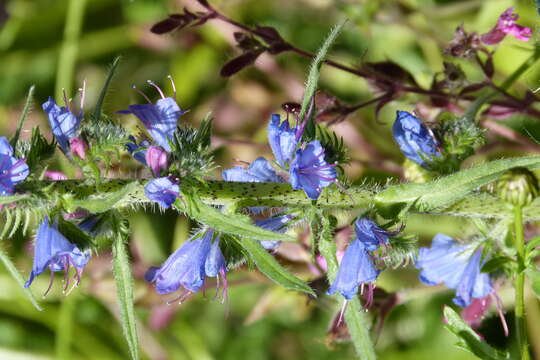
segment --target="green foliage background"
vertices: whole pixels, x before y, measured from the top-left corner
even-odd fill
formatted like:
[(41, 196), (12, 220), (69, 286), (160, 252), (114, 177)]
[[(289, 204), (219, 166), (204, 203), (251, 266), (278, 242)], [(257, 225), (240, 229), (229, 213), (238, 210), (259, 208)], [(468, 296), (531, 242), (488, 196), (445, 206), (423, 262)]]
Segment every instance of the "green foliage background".
[[(112, 59), (121, 54), (122, 60), (103, 109), (134, 132), (138, 123), (131, 117), (120, 117), (113, 113), (143, 99), (130, 89), (133, 83), (155, 99), (158, 95), (144, 83), (150, 78), (171, 92), (166, 77), (170, 73), (176, 82), (179, 106), (191, 110), (181, 120), (196, 126), (209, 110), (215, 115), (213, 143), (218, 150), (216, 162), (223, 167), (232, 166), (234, 158), (249, 161), (270, 153), (266, 143), (266, 125), (271, 113), (279, 110), (283, 102), (300, 100), (309, 60), (290, 54), (261, 57), (255, 65), (228, 79), (219, 78), (220, 67), (237, 53), (232, 46), (232, 27), (219, 21), (170, 35), (159, 36), (149, 33), (150, 25), (185, 6), (196, 9), (196, 1), (126, 0), (92, 0), (87, 3), (76, 66), (74, 90), (85, 78), (88, 84), (86, 108), (92, 110)], [(325, 298), (310, 302), (306, 296), (278, 288), (255, 271), (245, 268), (231, 273), (229, 301), (224, 305), (212, 300), (213, 290), (197, 295), (183, 305), (166, 305), (167, 298), (155, 294), (142, 278), (147, 266), (159, 264), (186, 239), (194, 223), (173, 213), (141, 213), (133, 214), (131, 245), (136, 304), (143, 359), (350, 359), (354, 353), (350, 344), (329, 344), (326, 333), (339, 305)], [(408, 70), (420, 85), (428, 87), (434, 74), (443, 71), (442, 46), (449, 42), (456, 26), (463, 22), (469, 31), (487, 32), (505, 8), (515, 6), (524, 24), (536, 28), (539, 19), (533, 1), (371, 0), (259, 0), (215, 1), (211, 3), (229, 16), (248, 25), (274, 26), (287, 41), (314, 53), (332, 26), (346, 18), (350, 19), (331, 52), (330, 58), (351, 64), (392, 60)], [(58, 278), (53, 291), (42, 302), (45, 311), (39, 312), (32, 307), (4, 268), (0, 269), (0, 359), (124, 359), (129, 355), (118, 322), (110, 253), (102, 253), (94, 257), (86, 270), (81, 286), (67, 297), (62, 296)], [(68, 0), (11, 0), (6, 2), (10, 18), (0, 26), (0, 135), (12, 135), (29, 86), (36, 84), (36, 103), (21, 135), (28, 138), (33, 125), (48, 133), (48, 125), (39, 105), (53, 92)], [(418, 283), (416, 269), (410, 268), (384, 272), (377, 284), (388, 291), (397, 292), (400, 303), (390, 314), (378, 339), (377, 350), (381, 359), (474, 359), (471, 355), (452, 346), (456, 339), (443, 327), (442, 306), (451, 302), (452, 294), (441, 288), (426, 288)], [(344, 168), (352, 181), (396, 179), (403, 159), (391, 138), (390, 128), (396, 109), (412, 110), (419, 96), (406, 95), (384, 107), (377, 123), (372, 106), (361, 110), (334, 127), (350, 150), (351, 166)], [(353, 105), (374, 97), (366, 81), (332, 68), (323, 67), (320, 88)], [(409, 220), (406, 233), (419, 234), (424, 244), (437, 232), (461, 237), (472, 229), (471, 223), (449, 217), (417, 216)], [(513, 71), (529, 54), (530, 46), (508, 38), (499, 47), (495, 59), (498, 80)], [(30, 237), (20, 234), (1, 244), (25, 274), (32, 268)], [(487, 148), (474, 158), (475, 162), (528, 152), (490, 134)], [(540, 311), (537, 300), (528, 295), (527, 305), (532, 347), (540, 355)], [(305, 254), (294, 249), (279, 255), (286, 266), (307, 278), (312, 277), (305, 265)], [(517, 115), (505, 124), (522, 133), (540, 138), (539, 121)], [(492, 344), (501, 346), (508, 341), (499, 331), (496, 316), (490, 315), (480, 330)], [(524, 75), (516, 91), (540, 87), (538, 66)], [(110, 177), (138, 176), (141, 172), (135, 165), (114, 164)], [(36, 295), (45, 292), (49, 278), (43, 275), (32, 288)], [(461, 64), (470, 80), (480, 79), (482, 74), (465, 62)], [(511, 316), (512, 291), (503, 288), (501, 295)], [(62, 160), (50, 167), (77, 176)]]

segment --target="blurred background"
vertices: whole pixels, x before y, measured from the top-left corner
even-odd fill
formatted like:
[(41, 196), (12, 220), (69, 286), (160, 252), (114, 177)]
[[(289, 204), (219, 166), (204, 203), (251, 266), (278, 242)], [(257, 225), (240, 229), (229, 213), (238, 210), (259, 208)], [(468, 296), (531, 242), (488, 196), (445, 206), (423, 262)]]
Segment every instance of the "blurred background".
[[(145, 100), (131, 88), (134, 84), (154, 100), (159, 95), (145, 83), (149, 78), (162, 86), (166, 93), (173, 94), (166, 75), (173, 75), (180, 107), (191, 110), (180, 121), (195, 126), (211, 111), (214, 119), (214, 143), (217, 163), (223, 168), (270, 154), (266, 141), (266, 126), (271, 112), (282, 112), (282, 103), (300, 101), (310, 59), (293, 54), (261, 55), (253, 65), (228, 78), (219, 77), (221, 66), (240, 53), (236, 48), (233, 33), (239, 29), (215, 19), (200, 27), (191, 27), (164, 35), (151, 34), (150, 27), (171, 13), (202, 9), (195, 0), (86, 0), (80, 35), (65, 29), (70, 0), (0, 0), (0, 135), (13, 135), (29, 87), (36, 84), (35, 103), (23, 135), (28, 136), (33, 125), (49, 135), (49, 127), (40, 105), (50, 96), (58, 96), (57, 81), (62, 81), (71, 97), (86, 79), (87, 85), (86, 109), (93, 109), (112, 60), (117, 56), (123, 57), (105, 103), (105, 112), (135, 132), (136, 119), (114, 113)], [(198, 294), (182, 305), (166, 305), (171, 298), (156, 295), (142, 277), (148, 266), (158, 265), (186, 239), (193, 225), (190, 220), (171, 211), (164, 215), (140, 212), (132, 215), (132, 260), (136, 286), (136, 307), (144, 359), (352, 359), (354, 352), (341, 330), (330, 326), (341, 305), (323, 296), (316, 301), (275, 286), (255, 271), (242, 268), (230, 273), (229, 300), (224, 304), (213, 299), (212, 288), (204, 295)], [(229, 17), (247, 25), (274, 26), (284, 39), (303, 49), (314, 53), (334, 24), (349, 19), (329, 57), (352, 66), (391, 60), (410, 73), (418, 85), (428, 89), (434, 76), (444, 71), (444, 48), (452, 38), (456, 25), (463, 24), (468, 31), (488, 32), (504, 9), (514, 6), (521, 17), (520, 23), (536, 30), (539, 18), (533, 1), (424, 0), (214, 0), (210, 3)], [(66, 297), (62, 295), (59, 280), (43, 302), (44, 312), (36, 312), (4, 269), (0, 268), (0, 359), (124, 359), (129, 356), (118, 318), (110, 252), (103, 250), (87, 267), (80, 287)], [(452, 293), (440, 287), (428, 288), (420, 285), (413, 266), (385, 271), (376, 285), (388, 293), (379, 293), (379, 306), (371, 312), (375, 329), (384, 317), (384, 325), (378, 335), (377, 349), (381, 359), (474, 359), (472, 355), (453, 346), (457, 339), (443, 327), (442, 306), (451, 303)], [(382, 107), (376, 119), (374, 106), (366, 106), (332, 127), (350, 150), (351, 163), (345, 169), (353, 183), (401, 178), (402, 157), (389, 132), (396, 110), (421, 110), (429, 107), (425, 96), (406, 94)], [(320, 92), (352, 106), (376, 97), (368, 81), (339, 70), (323, 66)], [(423, 245), (437, 232), (462, 237), (473, 229), (466, 220), (424, 216), (411, 218), (405, 232), (418, 235)], [(498, 81), (516, 69), (531, 52), (532, 45), (509, 38), (499, 45), (494, 60)], [(473, 160), (477, 161), (539, 150), (534, 141), (524, 144), (500, 138), (496, 133), (488, 132), (488, 143)], [(309, 268), (310, 253), (297, 246), (279, 248), (280, 262), (307, 279), (317, 279), (317, 273)], [(14, 259), (25, 277), (32, 267), (31, 237), (19, 235), (1, 245)], [(533, 349), (540, 360), (540, 311), (537, 300), (529, 293), (527, 307)], [(539, 120), (516, 114), (504, 120), (507, 127), (540, 140)], [(478, 330), (493, 346), (505, 346), (506, 341), (493, 310)], [(540, 70), (537, 66), (526, 73), (515, 88), (517, 93), (540, 87)], [(507, 318), (512, 326), (512, 291), (500, 283), (500, 295), (507, 308)], [(468, 61), (458, 62), (471, 82), (482, 78), (481, 72)], [(127, 176), (136, 173), (136, 164), (118, 166), (112, 176)], [(44, 275), (31, 287), (35, 294), (43, 294), (50, 280)], [(57, 160), (49, 168), (77, 176), (64, 160)], [(75, 54), (72, 65), (59, 54)], [(73, 65), (73, 79), (68, 77)]]

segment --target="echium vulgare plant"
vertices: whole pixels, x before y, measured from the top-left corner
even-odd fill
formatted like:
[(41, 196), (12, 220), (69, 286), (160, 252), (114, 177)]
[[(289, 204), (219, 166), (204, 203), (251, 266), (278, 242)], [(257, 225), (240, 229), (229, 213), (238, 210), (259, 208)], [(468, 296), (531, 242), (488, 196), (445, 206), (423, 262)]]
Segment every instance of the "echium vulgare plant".
[[(379, 275), (388, 270), (409, 267), (418, 269), (419, 282), (454, 292), (453, 302), (443, 309), (446, 327), (459, 338), (459, 346), (484, 359), (530, 359), (524, 300), (526, 278), (540, 297), (540, 273), (536, 266), (540, 236), (524, 239), (524, 224), (540, 220), (539, 184), (534, 170), (540, 167), (540, 156), (507, 158), (471, 165), (470, 159), (485, 140), (485, 131), (479, 119), (497, 111), (524, 112), (537, 117), (534, 94), (523, 100), (508, 91), (515, 81), (540, 58), (540, 44), (534, 42), (531, 56), (499, 86), (493, 79), (495, 46), (508, 35), (533, 44), (531, 29), (516, 23), (518, 17), (511, 8), (502, 13), (490, 32), (479, 35), (459, 26), (446, 51), (450, 58), (465, 58), (481, 68), (486, 80), (476, 84), (448, 85), (463, 73), (450, 61), (442, 78), (433, 79), (433, 87), (428, 90), (390, 78), (388, 74), (406, 72), (394, 63), (369, 64), (357, 70), (324, 58), (343, 25), (334, 28), (315, 56), (286, 42), (273, 27), (246, 27), (221, 14), (205, 0), (198, 1), (207, 11), (172, 15), (152, 28), (156, 34), (191, 25), (200, 25), (217, 18), (242, 28), (235, 38), (245, 53), (224, 65), (221, 74), (228, 77), (254, 62), (263, 53), (291, 52), (313, 58), (301, 103), (286, 103), (286, 114), (273, 114), (268, 120), (268, 143), (274, 158), (259, 157), (252, 162), (221, 170), (222, 179), (211, 178), (217, 167), (211, 145), (212, 121), (209, 115), (196, 129), (185, 125), (186, 112), (177, 102), (174, 80), (170, 77), (170, 91), (148, 80), (153, 96), (136, 89), (145, 103), (129, 105), (113, 114), (105, 115), (100, 108), (119, 60), (115, 59), (95, 110), (84, 112), (84, 85), (77, 103), (65, 96), (59, 104), (51, 96), (42, 104), (54, 139), (49, 143), (36, 127), (27, 141), (19, 137), (28, 110), (26, 106), (14, 137), (0, 137), (0, 201), (4, 223), (2, 238), (12, 238), (17, 231), (35, 227), (34, 262), (25, 283), (7, 256), (0, 258), (23, 287), (28, 298), (39, 308), (30, 290), (37, 276), (51, 276), (45, 295), (55, 286), (55, 272), (63, 274), (62, 290), (67, 296), (85, 279), (84, 268), (108, 248), (112, 248), (114, 272), (122, 326), (132, 360), (139, 358), (139, 342), (133, 296), (133, 279), (128, 256), (129, 228), (128, 213), (137, 209), (175, 210), (192, 218), (199, 228), (162, 263), (147, 268), (143, 279), (172, 307), (212, 287), (227, 301), (228, 276), (243, 265), (256, 267), (264, 276), (288, 290), (301, 292), (314, 301), (328, 295), (335, 299), (336, 311), (330, 330), (353, 343), (359, 359), (376, 359), (374, 340), (383, 325), (381, 318), (400, 301), (406, 301), (378, 287)], [(334, 99), (332, 105), (320, 106), (315, 95), (320, 69), (325, 64), (367, 79), (383, 94), (371, 101), (379, 109), (405, 92), (416, 92), (428, 96), (439, 113), (428, 120), (421, 111), (397, 110), (390, 133), (404, 157), (404, 182), (351, 184), (346, 175), (347, 155), (343, 142), (324, 122), (338, 122), (367, 103), (348, 107)], [(476, 229), (457, 238), (438, 232), (429, 245), (418, 247), (416, 237), (405, 233), (410, 216), (416, 214), (420, 216), (449, 216), (470, 218)], [(298, 277), (280, 263), (277, 253), (284, 242), (299, 242), (312, 253), (312, 278)], [(493, 306), (505, 335), (514, 339), (511, 348), (493, 347), (475, 330)], [(145, 177), (106, 178), (107, 171), (125, 152), (144, 167)], [(57, 147), (81, 175), (72, 179), (48, 167)], [(141, 132), (129, 134), (116, 120), (131, 115), (139, 120)], [(338, 246), (336, 239), (343, 229), (352, 229), (350, 238)], [(498, 294), (513, 287), (514, 301)], [(371, 317), (378, 312), (380, 323), (371, 331)], [(33, 87), (28, 95), (27, 106), (32, 100)]]

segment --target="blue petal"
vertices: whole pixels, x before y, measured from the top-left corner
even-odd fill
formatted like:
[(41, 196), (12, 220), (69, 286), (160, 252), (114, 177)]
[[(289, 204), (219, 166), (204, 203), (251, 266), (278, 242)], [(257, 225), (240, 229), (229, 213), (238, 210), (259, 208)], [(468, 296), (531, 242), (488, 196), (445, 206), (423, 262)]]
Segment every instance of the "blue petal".
[(10, 144), (7, 138), (2, 136), (1, 138), (0, 136), (0, 154), (3, 155), (13, 156), (13, 149)]
[(43, 110), (47, 113), (49, 122), (53, 133), (59, 145), (65, 153), (69, 153), (69, 140), (77, 135), (77, 132), (79, 128), (81, 119), (82, 116), (77, 117), (65, 107), (59, 107), (50, 96), (47, 102), (43, 103)]
[[(255, 221), (255, 225), (267, 230), (275, 232), (282, 233), (287, 230), (287, 225), (293, 217), (290, 215), (281, 215)], [(280, 245), (281, 241), (276, 240), (276, 241), (267, 240), (265, 241), (260, 241), (260, 244), (267, 250), (272, 250)]]
[(323, 188), (335, 182), (336, 176), (336, 169), (331, 165), (327, 164), (324, 158), (325, 153), (318, 139), (308, 143), (304, 149), (297, 150), (296, 155), (290, 167), (290, 182), (293, 189), (300, 189), (304, 190), (308, 197), (314, 200), (317, 200)]
[(355, 225), (355, 229), (356, 235), (360, 240), (368, 251), (373, 251), (377, 250), (380, 246), (388, 244), (389, 240), (389, 232), (386, 231), (378, 227), (376, 223), (366, 218), (361, 218), (356, 221)]
[(277, 175), (269, 162), (261, 156), (254, 161), (250, 165), (247, 169), (239, 166), (222, 171), (223, 180), (233, 182), (282, 182), (282, 179)]
[(15, 185), (25, 180), (29, 173), (29, 169), (27, 165), (23, 159), (19, 160), (13, 157), (8, 155), (0, 154), (0, 195), (9, 195), (13, 193)]
[(434, 285), (443, 283), (449, 288), (456, 290), (456, 296), (453, 300), (458, 306), (469, 306), (473, 298), (481, 298), (487, 296), (492, 290), (491, 281), (488, 274), (480, 273), (481, 263), (481, 249), (477, 249), (472, 255), (475, 245), (461, 245), (451, 238), (442, 234), (437, 234), (434, 239), (431, 248), (421, 248), (419, 251), (419, 256), (415, 266), (422, 270), (420, 274), (420, 280), (429, 285)]
[(413, 115), (405, 111), (397, 111), (397, 116), (393, 126), (393, 135), (394, 139), (398, 144), (403, 154), (411, 160), (422, 166), (427, 166), (425, 159), (429, 160), (435, 156), (438, 157), (441, 155), (437, 148), (437, 142), (428, 129), (420, 120)]
[(160, 294), (165, 294), (176, 291), (182, 286), (192, 292), (197, 292), (204, 283), (205, 277), (205, 262), (211, 247), (211, 236), (203, 235), (194, 240), (190, 239), (186, 242), (167, 259), (160, 268), (151, 267), (145, 276), (145, 280), (156, 283), (156, 291)]
[(168, 142), (172, 139), (177, 127), (178, 118), (184, 113), (173, 98), (168, 97), (159, 100), (154, 104), (140, 104), (130, 105), (126, 111), (122, 111), (121, 113), (131, 113), (138, 117), (157, 144), (164, 148), (168, 152), (172, 151)]
[(336, 292), (340, 292), (347, 300), (351, 300), (357, 294), (359, 285), (363, 283), (369, 283), (375, 281), (378, 276), (380, 271), (374, 267), (373, 262), (369, 254), (358, 239), (355, 239), (347, 248), (343, 257), (335, 280), (326, 294), (332, 295)]
[[(220, 271), (226, 271), (226, 263), (223, 255), (220, 248), (219, 243), (219, 235), (214, 240), (211, 247), (208, 255), (205, 262), (205, 273), (207, 277), (214, 277), (218, 276)], [(211, 237), (213, 232), (209, 231)]]
[(491, 282), (487, 273), (480, 273), (481, 261), (481, 251), (479, 248), (469, 260), (467, 265), (462, 275), (461, 280), (456, 289), (456, 297), (452, 300), (459, 306), (465, 307), (471, 304), (473, 298), (482, 298), (488, 295), (492, 290)]
[(280, 125), (280, 116), (277, 114), (273, 114), (268, 127), (268, 140), (274, 155), (277, 161), (282, 167), (286, 167), (286, 165), (291, 159), (297, 147), (298, 143), (296, 139), (295, 130), (290, 128), (288, 120), (284, 120)]
[(178, 196), (180, 192), (180, 188), (178, 184), (174, 183), (169, 177), (160, 177), (152, 180), (148, 182), (144, 189), (146, 197), (151, 200), (156, 202), (163, 208), (170, 208)]
[(57, 271), (66, 270), (64, 265), (65, 261), (62, 257), (69, 256), (70, 263), (79, 268), (85, 267), (90, 258), (89, 252), (83, 252), (75, 245), (69, 242), (58, 230), (58, 226), (56, 222), (50, 227), (48, 217), (46, 217), (40, 225), (37, 232), (34, 253), (34, 262), (32, 271), (29, 280), (25, 283), (25, 287), (29, 287), (35, 277), (45, 271), (48, 266), (51, 271)]
[(134, 159), (138, 161), (144, 165), (147, 166), (146, 161), (146, 148), (151, 145), (147, 141), (143, 141), (139, 144), (137, 144), (135, 138), (132, 136), (129, 137), (130, 142), (126, 143), (126, 148), (128, 152), (132, 155)]

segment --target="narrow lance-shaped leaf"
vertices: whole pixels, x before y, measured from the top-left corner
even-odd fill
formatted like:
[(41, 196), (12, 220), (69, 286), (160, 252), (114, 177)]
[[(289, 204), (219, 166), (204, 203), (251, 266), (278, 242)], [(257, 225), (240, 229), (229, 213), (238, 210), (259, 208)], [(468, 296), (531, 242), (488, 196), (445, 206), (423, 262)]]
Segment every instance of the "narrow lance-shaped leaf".
[(128, 344), (130, 355), (132, 360), (137, 360), (139, 357), (139, 348), (133, 300), (133, 280), (124, 236), (119, 234), (116, 238), (113, 244), (113, 270), (117, 291), (117, 295), (120, 311), (121, 322), (124, 336)]
[(375, 196), (375, 204), (384, 216), (394, 216), (402, 209), (406, 207), (411, 207), (416, 210), (425, 212), (445, 206), (449, 206), (466, 196), (470, 192), (490, 182), (495, 180), (507, 170), (517, 167), (525, 167), (530, 169), (534, 169), (540, 167), (540, 157), (536, 156), (497, 160), (480, 165), (473, 168), (461, 170), (460, 172), (426, 183), (410, 183), (392, 186), (381, 192)]
[(13, 278), (18, 284), (28, 299), (32, 304), (38, 311), (43, 311), (32, 293), (29, 288), (24, 288), (25, 281), (9, 257), (4, 251), (0, 249), (0, 260)]
[(503, 360), (510, 359), (509, 354), (495, 349), (490, 346), (484, 341), (480, 337), (474, 330), (470, 328), (452, 308), (445, 306), (444, 311), (444, 315), (447, 322), (446, 327), (459, 338), (459, 345), (465, 349), (470, 351), (481, 359), (498, 360)]
[(32, 106), (33, 96), (35, 88), (35, 85), (32, 85), (29, 89), (25, 103), (25, 104), (21, 113), (18, 124), (15, 134), (11, 140), (10, 143), (13, 148), (14, 153), (15, 152), (22, 128), (25, 121), (29, 113)]
[(116, 70), (120, 61), (121, 57), (116, 57), (113, 61), (110, 67), (106, 80), (102, 89), (95, 107), (93, 117), (92, 117), (94, 121), (98, 121), (100, 119), (102, 111), (102, 107), (109, 87)]
[(312, 98), (315, 93), (317, 86), (318, 81), (320, 74), (320, 69), (328, 51), (343, 27), (345, 22), (337, 25), (333, 28), (323, 44), (317, 53), (317, 54), (311, 65), (302, 101), (302, 104), (299, 116), (300, 120), (304, 117), (307, 111)]
[[(290, 236), (270, 231), (251, 224), (249, 217), (238, 214), (225, 214), (201, 201), (199, 197), (195, 195), (185, 195), (183, 200), (177, 200), (174, 205), (178, 210), (186, 212), (190, 217), (215, 229), (216, 231), (253, 239), (261, 241), (296, 241)], [(188, 207), (183, 205), (184, 199), (188, 203)]]
[(316, 296), (314, 291), (303, 281), (282, 267), (271, 254), (261, 246), (259, 242), (250, 238), (245, 237), (241, 239), (234, 237), (239, 245), (249, 253), (250, 257), (260, 271), (273, 281), (287, 289), (305, 292), (311, 295)]

